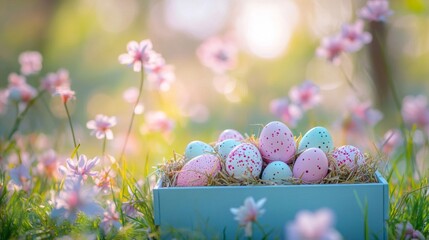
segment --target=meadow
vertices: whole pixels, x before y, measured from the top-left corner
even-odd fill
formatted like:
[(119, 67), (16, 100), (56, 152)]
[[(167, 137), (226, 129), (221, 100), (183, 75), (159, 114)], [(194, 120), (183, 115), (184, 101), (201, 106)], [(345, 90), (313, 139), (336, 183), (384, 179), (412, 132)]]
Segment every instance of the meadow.
[[(376, 167), (388, 181), (390, 195), (388, 229), (388, 239), (427, 239), (429, 234), (429, 69), (426, 65), (429, 60), (429, 3), (422, 0), (404, 1), (371, 0), (353, 1), (280, 0), (260, 1), (192, 1), (166, 0), (162, 1), (112, 0), (49, 1), (12, 3), (0, 0), (0, 14), (4, 19), (0, 25), (0, 165), (0, 239), (157, 239), (161, 237), (159, 227), (155, 225), (152, 190), (171, 159), (185, 155), (186, 146), (195, 139), (213, 145), (225, 129), (235, 129), (246, 138), (258, 137), (264, 125), (273, 121), (284, 122), (298, 139), (313, 127), (322, 126), (328, 129), (336, 146), (352, 145), (376, 160)], [(293, 222), (285, 222), (285, 236), (266, 235), (267, 239), (343, 239), (335, 228), (335, 216), (326, 208), (312, 213), (303, 209)], [(237, 238), (252, 238), (252, 229), (259, 229), (258, 218), (263, 216), (265, 199), (254, 199), (249, 196), (241, 206), (231, 206), (231, 218), (237, 219)], [(218, 236), (202, 236), (194, 232), (171, 231), (177, 239), (201, 238), (218, 239)]]

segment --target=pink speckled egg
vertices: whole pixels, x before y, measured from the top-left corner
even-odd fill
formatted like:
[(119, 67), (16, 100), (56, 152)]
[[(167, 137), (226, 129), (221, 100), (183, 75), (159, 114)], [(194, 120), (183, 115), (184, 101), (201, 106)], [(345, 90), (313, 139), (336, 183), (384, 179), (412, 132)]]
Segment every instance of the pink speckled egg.
[(233, 129), (226, 129), (220, 134), (218, 138), (218, 142), (221, 142), (227, 139), (233, 139), (239, 141), (244, 140), (244, 138), (241, 133)]
[(214, 176), (221, 170), (221, 166), (220, 161), (215, 155), (209, 154), (203, 154), (192, 159), (183, 166), (177, 177), (177, 185), (182, 187), (187, 186), (203, 186), (207, 185), (208, 181), (208, 176)]
[(262, 165), (263, 161), (260, 153), (257, 147), (252, 144), (248, 143), (244, 143), (235, 147), (229, 154), (226, 160), (225, 164), (227, 173), (235, 178), (240, 180), (246, 178), (250, 178), (251, 176), (255, 177), (259, 176), (262, 170)]
[(359, 149), (353, 146), (349, 145), (344, 145), (334, 150), (333, 154), (332, 152), (332, 156), (337, 162), (338, 166), (346, 165), (351, 169), (355, 167), (357, 162), (357, 165), (362, 165), (365, 161), (364, 155), (362, 153)]
[(328, 160), (326, 155), (321, 149), (317, 148), (309, 148), (299, 155), (299, 156), (295, 162), (293, 169), (293, 176), (296, 178), (302, 179), (303, 182), (308, 183), (315, 183), (320, 181), (327, 175), (328, 171)]
[(291, 131), (286, 125), (281, 122), (274, 121), (269, 123), (263, 128), (259, 137), (259, 149), (264, 160), (264, 161), (268, 163), (276, 161), (281, 161), (287, 163), (291, 163), (294, 157), (296, 149), (296, 144), (294, 140), (294, 137)]

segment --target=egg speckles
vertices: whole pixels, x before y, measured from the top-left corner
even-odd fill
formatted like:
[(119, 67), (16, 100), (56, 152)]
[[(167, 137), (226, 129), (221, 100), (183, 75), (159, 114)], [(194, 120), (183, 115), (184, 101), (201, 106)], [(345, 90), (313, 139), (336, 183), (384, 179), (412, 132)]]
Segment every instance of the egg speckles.
[(214, 148), (209, 145), (201, 141), (191, 141), (187, 146), (185, 150), (185, 157), (188, 161), (189, 160), (195, 157), (208, 153), (214, 153)]
[(322, 151), (326, 153), (331, 152), (334, 148), (333, 141), (331, 136), (327, 129), (326, 129), (322, 127), (317, 127), (310, 129), (302, 138), (298, 147), (298, 152), (302, 152), (307, 149), (312, 148), (318, 148), (322, 150)]
[(286, 163), (279, 161), (274, 161), (276, 162), (272, 162), (266, 166), (262, 174), (262, 180), (266, 180), (274, 182), (278, 184), (282, 183), (292, 177), (292, 172), (290, 168)]
[(364, 155), (362, 153), (359, 149), (353, 146), (349, 145), (345, 145), (338, 148), (333, 151), (332, 156), (337, 162), (338, 166), (346, 165), (347, 167), (351, 169), (355, 167), (357, 163), (357, 165), (362, 165), (365, 161)]
[(244, 138), (241, 133), (233, 129), (226, 129), (219, 135), (218, 142), (221, 142), (227, 139), (234, 139), (238, 141), (244, 140)]
[(183, 166), (177, 177), (177, 181), (176, 185), (181, 187), (186, 186), (203, 186), (207, 185), (208, 181), (208, 176), (214, 176), (220, 171), (221, 167), (220, 160), (215, 155), (209, 154), (205, 154), (200, 156), (199, 156), (192, 159)]
[(225, 160), (231, 151), (237, 146), (241, 144), (241, 142), (234, 139), (227, 139), (217, 144), (215, 148), (218, 153), (221, 157), (221, 158)]
[(262, 130), (259, 139), (259, 149), (264, 160), (268, 163), (275, 161), (280, 161), (288, 163), (292, 162), (296, 150), (296, 146), (293, 135), (289, 128), (284, 124), (278, 121), (274, 121), (266, 125)]
[(308, 183), (315, 183), (319, 182), (327, 175), (328, 171), (328, 160), (325, 153), (321, 149), (317, 148), (309, 148), (300, 155), (295, 162), (293, 169), (293, 175), (295, 178), (302, 179), (303, 182)]
[(262, 170), (262, 165), (263, 161), (260, 153), (256, 146), (252, 144), (248, 143), (244, 143), (235, 147), (229, 154), (226, 160), (225, 165), (227, 173), (235, 178), (240, 180), (245, 178), (258, 177)]

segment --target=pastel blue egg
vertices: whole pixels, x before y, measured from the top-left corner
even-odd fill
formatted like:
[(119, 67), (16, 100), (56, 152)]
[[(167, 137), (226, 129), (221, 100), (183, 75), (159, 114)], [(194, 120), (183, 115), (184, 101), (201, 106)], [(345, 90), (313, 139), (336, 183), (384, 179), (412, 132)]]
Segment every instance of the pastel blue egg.
[(231, 151), (237, 146), (241, 144), (241, 142), (237, 140), (233, 139), (227, 139), (217, 144), (215, 147), (216, 150), (223, 160), (225, 160), (228, 156)]
[(334, 150), (334, 146), (331, 134), (329, 132), (326, 128), (318, 126), (311, 129), (303, 136), (299, 144), (298, 148), (298, 152), (300, 153), (310, 148), (318, 148), (322, 150), (322, 151), (326, 153), (330, 152)]
[(185, 156), (186, 160), (189, 160), (195, 157), (205, 154), (210, 153), (214, 153), (214, 151), (213, 147), (208, 144), (201, 141), (191, 141), (187, 146), (185, 150)]
[(274, 161), (267, 165), (264, 170), (262, 174), (262, 180), (265, 180), (274, 182), (278, 184), (284, 183), (289, 180), (292, 176), (292, 172), (289, 166), (285, 163), (281, 161)]

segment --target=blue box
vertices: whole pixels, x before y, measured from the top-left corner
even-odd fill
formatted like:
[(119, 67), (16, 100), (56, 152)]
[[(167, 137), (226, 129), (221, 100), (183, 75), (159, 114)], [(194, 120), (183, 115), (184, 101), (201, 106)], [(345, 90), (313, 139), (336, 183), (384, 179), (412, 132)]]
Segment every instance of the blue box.
[[(377, 183), (353, 184), (330, 184), (255, 186), (220, 186), (198, 187), (162, 187), (161, 182), (153, 189), (155, 224), (160, 226), (162, 238), (168, 238), (171, 229), (184, 229), (198, 232), (211, 239), (216, 236), (220, 239), (235, 239), (238, 233), (242, 234), (243, 230), (238, 231), (238, 224), (229, 208), (236, 208), (243, 205), (245, 198), (251, 196), (257, 201), (262, 198), (267, 198), (263, 208), (267, 211), (258, 220), (266, 232), (272, 231), (269, 238), (283, 239), (285, 226), (289, 222), (294, 221), (296, 214), (302, 210), (316, 211), (321, 208), (330, 208), (336, 216), (335, 227), (345, 239), (365, 239), (365, 218), (366, 218), (370, 239), (387, 239), (386, 221), (389, 215), (389, 197), (388, 182), (376, 171)], [(254, 239), (258, 239), (262, 236), (260, 231), (254, 226)]]

